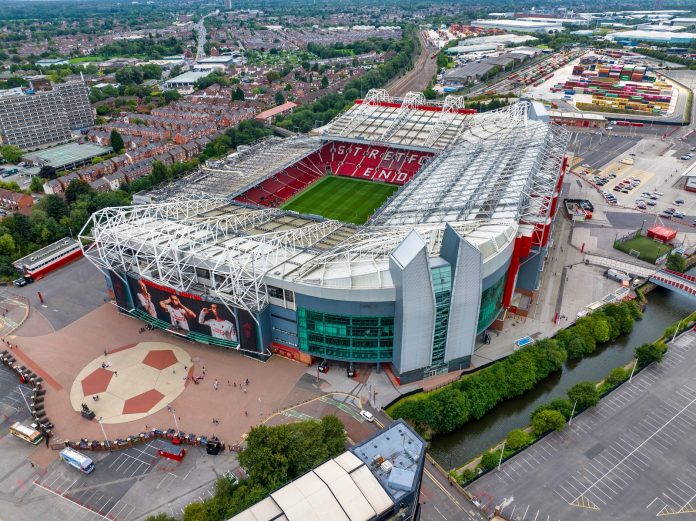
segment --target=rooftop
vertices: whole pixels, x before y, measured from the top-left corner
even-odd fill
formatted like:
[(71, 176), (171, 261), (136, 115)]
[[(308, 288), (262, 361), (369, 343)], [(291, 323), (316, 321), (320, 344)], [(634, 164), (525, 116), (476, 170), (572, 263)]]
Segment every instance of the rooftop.
[(165, 80), (164, 83), (170, 83), (174, 84), (178, 83), (183, 84), (195, 83), (199, 79), (200, 79), (209, 75), (214, 71), (211, 70), (207, 70), (203, 71), (189, 71), (182, 74), (178, 76)]
[(70, 238), (63, 238), (30, 254), (15, 261), (11, 264), (20, 269), (25, 265), (31, 265), (44, 259), (51, 257), (56, 253), (65, 250), (73, 249), (75, 247), (79, 245), (77, 240)]
[(24, 156), (36, 163), (41, 163), (46, 164), (58, 169), (66, 165), (87, 160), (110, 153), (113, 150), (109, 147), (104, 147), (91, 143), (85, 143), (81, 144), (75, 143), (69, 143), (58, 146), (44, 149), (29, 153)]

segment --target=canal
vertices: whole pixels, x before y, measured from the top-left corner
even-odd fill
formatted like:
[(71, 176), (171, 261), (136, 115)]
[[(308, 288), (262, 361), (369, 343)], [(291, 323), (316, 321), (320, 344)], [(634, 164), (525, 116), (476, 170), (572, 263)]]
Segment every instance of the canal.
[(636, 321), (633, 331), (614, 342), (608, 344), (581, 360), (567, 362), (561, 371), (553, 374), (524, 395), (501, 404), (485, 415), (481, 420), (468, 422), (461, 430), (435, 437), (432, 441), (429, 452), (443, 467), (450, 469), (465, 463), (504, 439), (509, 431), (526, 426), (530, 423), (530, 414), (536, 407), (557, 397), (564, 397), (567, 390), (578, 382), (586, 380), (597, 381), (608, 374), (611, 369), (629, 362), (637, 346), (653, 341), (661, 335), (664, 329), (695, 309), (694, 301), (659, 287), (648, 294), (648, 303), (642, 320)]

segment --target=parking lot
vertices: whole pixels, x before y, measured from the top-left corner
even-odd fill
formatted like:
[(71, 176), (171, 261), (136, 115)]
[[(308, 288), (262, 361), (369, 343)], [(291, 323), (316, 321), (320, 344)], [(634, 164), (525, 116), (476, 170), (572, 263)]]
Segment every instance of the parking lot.
[(517, 520), (632, 519), (647, 519), (665, 515), (694, 512), (696, 505), (696, 446), (692, 443), (696, 417), (696, 381), (692, 369), (696, 356), (696, 331), (681, 336), (672, 344), (662, 364), (650, 366), (601, 401), (599, 405), (579, 415), (562, 432), (554, 432), (527, 450), (504, 463), (498, 471), (493, 471), (472, 484), (469, 489), (490, 511), (498, 505), (506, 517)]

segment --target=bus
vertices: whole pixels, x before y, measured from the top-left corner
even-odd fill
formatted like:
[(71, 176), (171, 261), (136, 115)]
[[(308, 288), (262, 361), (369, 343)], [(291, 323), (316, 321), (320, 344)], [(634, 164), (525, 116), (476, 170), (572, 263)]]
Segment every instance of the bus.
[(60, 453), (60, 459), (84, 473), (87, 474), (91, 473), (94, 469), (94, 463), (90, 458), (71, 448), (64, 448)]
[(43, 439), (43, 435), (37, 430), (31, 427), (24, 425), (19, 422), (15, 422), (10, 426), (9, 430), (10, 434), (30, 443), (37, 445)]

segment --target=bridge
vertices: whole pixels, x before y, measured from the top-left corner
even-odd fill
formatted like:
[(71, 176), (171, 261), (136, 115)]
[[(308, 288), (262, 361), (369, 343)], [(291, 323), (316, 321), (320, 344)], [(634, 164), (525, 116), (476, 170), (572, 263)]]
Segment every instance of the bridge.
[(631, 262), (593, 254), (587, 254), (585, 257), (585, 263), (615, 269), (636, 276), (643, 277), (648, 281), (660, 286), (677, 292), (683, 295), (696, 299), (696, 277), (666, 269), (659, 269), (654, 266), (635, 259)]
[(683, 295), (696, 299), (696, 277), (666, 269), (661, 270), (656, 272), (647, 280), (662, 287), (676, 291)]

